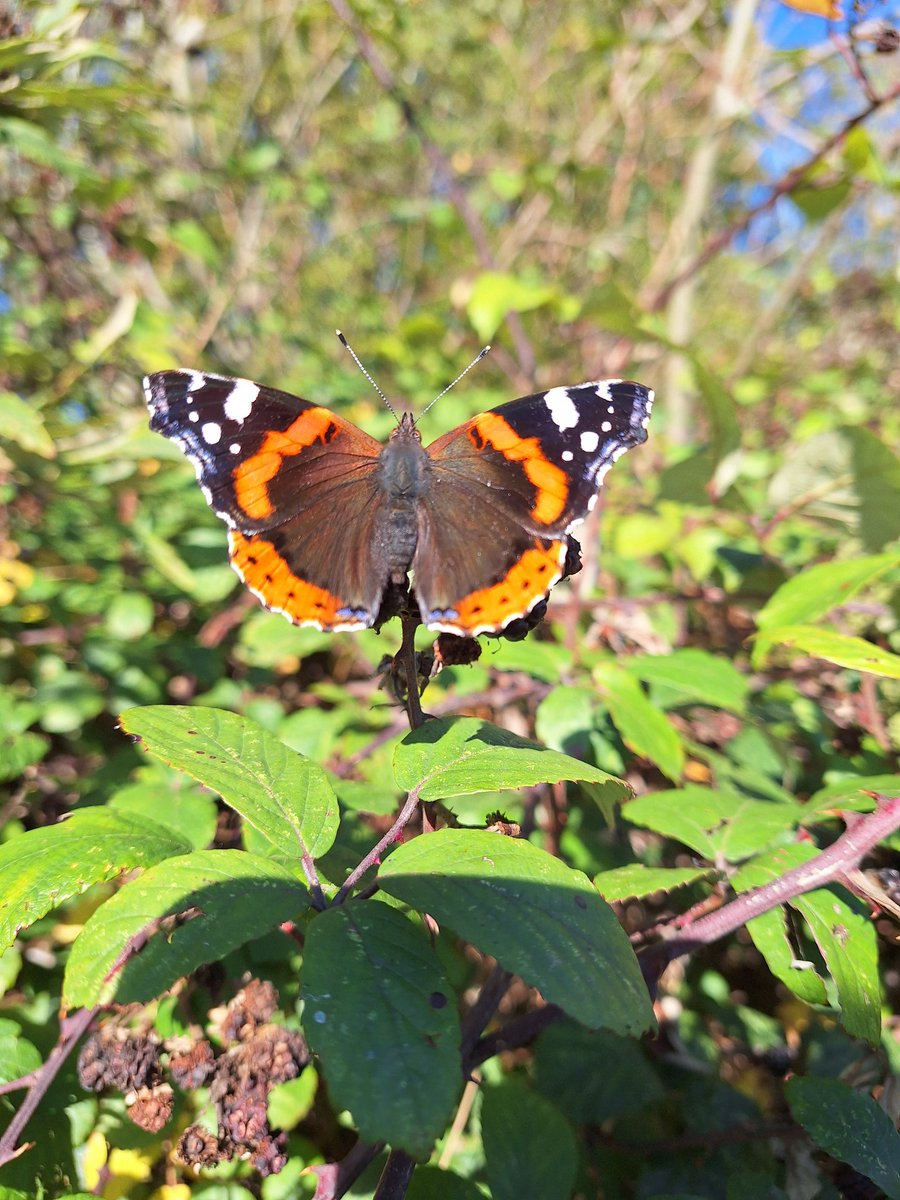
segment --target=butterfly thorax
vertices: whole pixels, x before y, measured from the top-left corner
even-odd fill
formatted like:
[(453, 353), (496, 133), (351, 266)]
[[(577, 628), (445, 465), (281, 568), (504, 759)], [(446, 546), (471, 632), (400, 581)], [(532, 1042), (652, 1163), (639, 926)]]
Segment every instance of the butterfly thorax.
[(380, 456), (376, 470), (376, 482), (385, 499), (378, 522), (380, 539), (389, 562), (390, 573), (396, 582), (406, 575), (415, 552), (417, 540), (417, 508), (419, 500), (429, 490), (432, 464), (421, 444), (421, 437), (411, 414), (404, 413), (399, 426), (395, 429)]

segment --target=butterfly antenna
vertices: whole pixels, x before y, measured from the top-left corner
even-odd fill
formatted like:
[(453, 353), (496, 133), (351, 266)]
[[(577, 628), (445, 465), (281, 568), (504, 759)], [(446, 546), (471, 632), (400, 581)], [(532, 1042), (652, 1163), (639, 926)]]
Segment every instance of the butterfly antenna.
[(427, 405), (418, 419), (424, 416), (436, 402), (448, 392), (478, 363), (484, 358), (491, 349), (491, 345), (487, 344), (470, 364)]
[(394, 417), (396, 421), (400, 424), (400, 419), (396, 411), (384, 393), (364, 366), (355, 352), (343, 334), (340, 330), (335, 330), (336, 334), (343, 345), (348, 351), (359, 369), (381, 398), (388, 409)]

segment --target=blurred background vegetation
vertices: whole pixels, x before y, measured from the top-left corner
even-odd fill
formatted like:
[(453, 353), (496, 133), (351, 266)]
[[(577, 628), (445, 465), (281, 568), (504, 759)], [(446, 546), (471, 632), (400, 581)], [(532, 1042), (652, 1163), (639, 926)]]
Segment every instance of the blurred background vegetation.
[[(859, 5), (836, 22), (770, 0), (677, 4), (473, 0), (472, 4), (191, 0), (5, 5), (0, 52), (0, 787), (5, 837), (130, 790), (132, 804), (182, 804), (185, 824), (208, 820), (208, 800), (140, 757), (115, 727), (118, 712), (137, 703), (194, 702), (240, 710), (337, 773), (347, 809), (381, 816), (394, 810), (385, 731), (395, 718), (375, 673), (400, 633), (331, 636), (292, 628), (248, 598), (226, 563), (225, 536), (176, 448), (148, 432), (140, 376), (176, 364), (250, 377), (332, 407), (383, 438), (393, 422), (332, 334), (340, 326), (393, 401), (419, 410), (490, 340), (495, 351), (425, 418), (426, 442), (470, 414), (538, 388), (612, 375), (636, 378), (658, 390), (649, 443), (617, 464), (584, 537), (585, 571), (554, 593), (547, 623), (523, 645), (489, 643), (478, 665), (444, 671), (425, 697), (432, 712), (480, 711), (626, 777), (638, 791), (763, 779), (804, 799), (830, 783), (894, 774), (900, 741), (899, 682), (783, 647), (749, 660), (757, 614), (781, 583), (811, 565), (895, 550), (900, 533), (900, 370), (897, 353), (897, 56), (889, 5)], [(566, 814), (541, 794), (496, 801), (588, 873), (621, 861), (626, 835), (611, 836), (590, 804)], [(65, 937), (46, 923), (42, 954), (6, 956), (3, 983), (32, 1015), (52, 1013)], [(898, 601), (888, 575), (830, 615), (828, 630), (897, 650)], [(660, 729), (603, 693), (604, 663), (673, 657), (651, 700), (666, 716)], [(737, 994), (771, 1016), (779, 1000), (722, 959), (705, 1001)], [(890, 957), (884, 983), (896, 999), (900, 978)]]

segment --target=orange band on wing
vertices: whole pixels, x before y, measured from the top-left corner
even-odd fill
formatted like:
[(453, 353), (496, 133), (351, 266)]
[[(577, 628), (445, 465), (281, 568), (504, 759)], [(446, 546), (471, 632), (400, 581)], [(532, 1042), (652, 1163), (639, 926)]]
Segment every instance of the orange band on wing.
[(330, 431), (338, 432), (332, 414), (323, 408), (315, 407), (305, 410), (286, 430), (269, 432), (258, 451), (236, 467), (233, 478), (237, 502), (245, 514), (255, 520), (273, 516), (274, 508), (269, 495), (268, 485), (278, 472), (285, 457), (298, 454), (319, 439), (325, 445), (330, 439)]
[(508, 622), (529, 612), (535, 603), (560, 579), (566, 544), (561, 541), (554, 541), (546, 546), (538, 542), (516, 561), (503, 580), (496, 584), (480, 590), (457, 602), (454, 606), (459, 617), (450, 623), (469, 634), (479, 630), (499, 630)]
[(468, 436), (478, 446), (474, 433), (483, 444), (489, 444), (509, 460), (521, 462), (529, 480), (534, 486), (537, 493), (531, 515), (540, 524), (549, 525), (556, 521), (565, 510), (569, 494), (569, 485), (564, 471), (543, 457), (538, 438), (521, 438), (504, 418), (493, 412), (486, 412), (473, 419), (468, 429)]
[(247, 537), (233, 529), (229, 534), (230, 551), (232, 564), (243, 581), (268, 608), (282, 613), (296, 624), (311, 624), (325, 630), (365, 628), (372, 624), (372, 615), (360, 610), (351, 609), (343, 599), (295, 575), (273, 545), (262, 537)]

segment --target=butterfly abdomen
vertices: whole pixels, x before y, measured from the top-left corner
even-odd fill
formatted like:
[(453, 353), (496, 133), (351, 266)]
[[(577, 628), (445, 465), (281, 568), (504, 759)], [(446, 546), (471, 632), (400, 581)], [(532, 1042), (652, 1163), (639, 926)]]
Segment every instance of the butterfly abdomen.
[(378, 521), (378, 534), (392, 579), (398, 583), (408, 570), (416, 550), (417, 538), (417, 511), (421, 499), (430, 489), (431, 463), (420, 442), (417, 432), (413, 430), (408, 434), (402, 425), (381, 454), (376, 474), (377, 485), (384, 498)]

